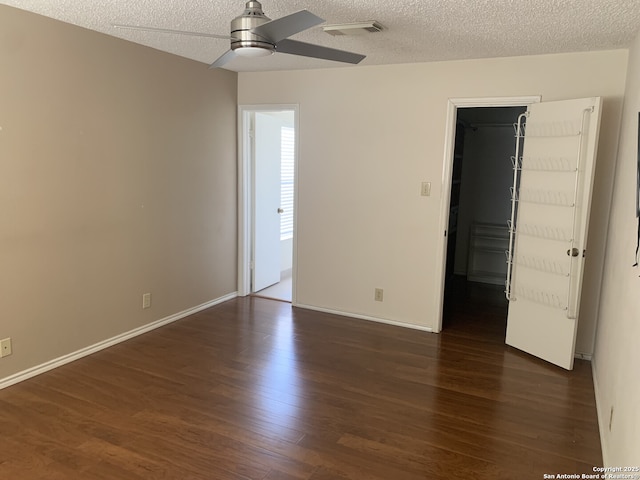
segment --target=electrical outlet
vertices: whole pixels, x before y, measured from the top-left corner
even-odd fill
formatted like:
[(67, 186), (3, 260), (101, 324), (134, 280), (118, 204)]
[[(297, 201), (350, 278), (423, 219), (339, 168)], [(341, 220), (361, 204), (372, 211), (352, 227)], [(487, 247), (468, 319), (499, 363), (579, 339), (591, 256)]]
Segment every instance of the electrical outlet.
[(5, 338), (7, 339), (0, 340), (0, 358), (8, 356), (12, 354), (12, 349), (11, 338)]
[(145, 309), (150, 308), (151, 306), (151, 293), (144, 293), (142, 297), (142, 308)]
[(379, 288), (375, 288), (374, 296), (374, 300), (380, 302), (384, 301), (383, 300), (383, 289)]
[(421, 195), (424, 196), (430, 196), (431, 188), (431, 182), (422, 182), (421, 187)]

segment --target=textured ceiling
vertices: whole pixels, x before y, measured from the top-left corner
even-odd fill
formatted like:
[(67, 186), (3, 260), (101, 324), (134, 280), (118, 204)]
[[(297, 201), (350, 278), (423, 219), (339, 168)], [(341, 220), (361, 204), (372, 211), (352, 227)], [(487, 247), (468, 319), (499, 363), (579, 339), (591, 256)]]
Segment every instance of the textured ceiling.
[[(599, 50), (627, 47), (640, 28), (640, 0), (370, 0), (262, 0), (264, 11), (270, 18), (275, 19), (306, 8), (330, 23), (376, 20), (386, 27), (385, 31), (369, 35), (332, 37), (317, 27), (293, 36), (298, 40), (351, 51), (368, 55), (361, 65), (372, 65)], [(0, 3), (20, 8), (209, 64), (229, 48), (228, 40), (114, 29), (112, 23), (129, 24), (228, 35), (230, 20), (244, 11), (245, 0), (0, 0)], [(236, 59), (224, 68), (236, 71), (250, 71), (338, 67), (344, 64), (277, 53), (270, 57), (254, 59)]]

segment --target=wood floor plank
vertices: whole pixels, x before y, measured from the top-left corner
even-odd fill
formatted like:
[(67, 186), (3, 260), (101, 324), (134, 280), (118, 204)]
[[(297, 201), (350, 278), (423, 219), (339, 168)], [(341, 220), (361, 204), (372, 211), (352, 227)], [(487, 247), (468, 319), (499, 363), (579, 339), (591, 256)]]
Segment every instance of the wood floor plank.
[(117, 480), (132, 479), (306, 480), (400, 480), (473, 478), (478, 480), (542, 478), (544, 473), (587, 473), (602, 462), (591, 373), (588, 362), (577, 361), (574, 371), (567, 372), (504, 345), (505, 304), (481, 288), (462, 294), (454, 306), (448, 305), (446, 329), (439, 335), (294, 308), (283, 302), (250, 297), (235, 299), (24, 382), (0, 391), (0, 470), (1, 478)]

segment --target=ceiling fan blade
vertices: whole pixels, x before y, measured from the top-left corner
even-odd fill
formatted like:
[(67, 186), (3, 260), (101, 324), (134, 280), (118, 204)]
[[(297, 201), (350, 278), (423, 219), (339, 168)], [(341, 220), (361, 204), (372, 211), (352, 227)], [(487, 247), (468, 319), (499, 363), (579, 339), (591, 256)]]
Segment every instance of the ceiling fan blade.
[(186, 35), (194, 36), (215, 38), (224, 39), (231, 39), (230, 35), (222, 35), (206, 33), (177, 30), (152, 27), (148, 27), (131, 25), (117, 24), (112, 24), (113, 27), (119, 29), (123, 29), (164, 33)]
[(347, 63), (356, 64), (363, 60), (367, 56), (359, 54), (302, 42), (286, 39), (276, 43), (276, 52), (285, 53), (323, 59)]
[(325, 20), (306, 10), (303, 10), (296, 13), (291, 14), (281, 18), (264, 23), (250, 30), (252, 34), (258, 35), (268, 40), (274, 44), (293, 35), (324, 22)]
[(229, 50), (224, 54), (212, 63), (209, 67), (211, 69), (222, 67), (236, 57), (237, 55), (233, 50)]

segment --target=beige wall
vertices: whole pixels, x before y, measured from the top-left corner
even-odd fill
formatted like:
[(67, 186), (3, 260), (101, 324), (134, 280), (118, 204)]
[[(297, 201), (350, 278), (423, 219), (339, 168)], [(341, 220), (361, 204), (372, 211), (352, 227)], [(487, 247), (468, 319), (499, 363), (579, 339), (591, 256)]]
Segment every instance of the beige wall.
[[(615, 157), (626, 66), (626, 50), (404, 65), (239, 74), (239, 104), (300, 103), (300, 132), (298, 208), (297, 299), (298, 304), (431, 328), (437, 327), (438, 246), (442, 238), (440, 220), (447, 98), (541, 95), (544, 101), (594, 96), (604, 96), (603, 119), (593, 221), (592, 259), (602, 258), (604, 241), (607, 222), (609, 191)], [(591, 264), (578, 341), (578, 351), (592, 352), (600, 274), (598, 262), (590, 259)], [(432, 181), (432, 197), (420, 197), (421, 181)], [(384, 288), (384, 302), (374, 302), (375, 287)]]
[[(236, 133), (237, 75), (178, 57), (8, 7), (0, 6), (0, 233), (0, 338), (13, 338), (13, 355), (0, 360), (0, 379), (106, 339), (236, 291)], [(142, 311), (140, 298), (145, 291), (153, 294), (152, 308)]]
[[(608, 240), (594, 367), (604, 460), (608, 466), (640, 466), (640, 268), (633, 268), (637, 231), (637, 220), (635, 214), (638, 143), (638, 114), (640, 110), (640, 35), (629, 52), (629, 64), (614, 192), (611, 211)], [(613, 417), (609, 429), (610, 413), (613, 407)]]

